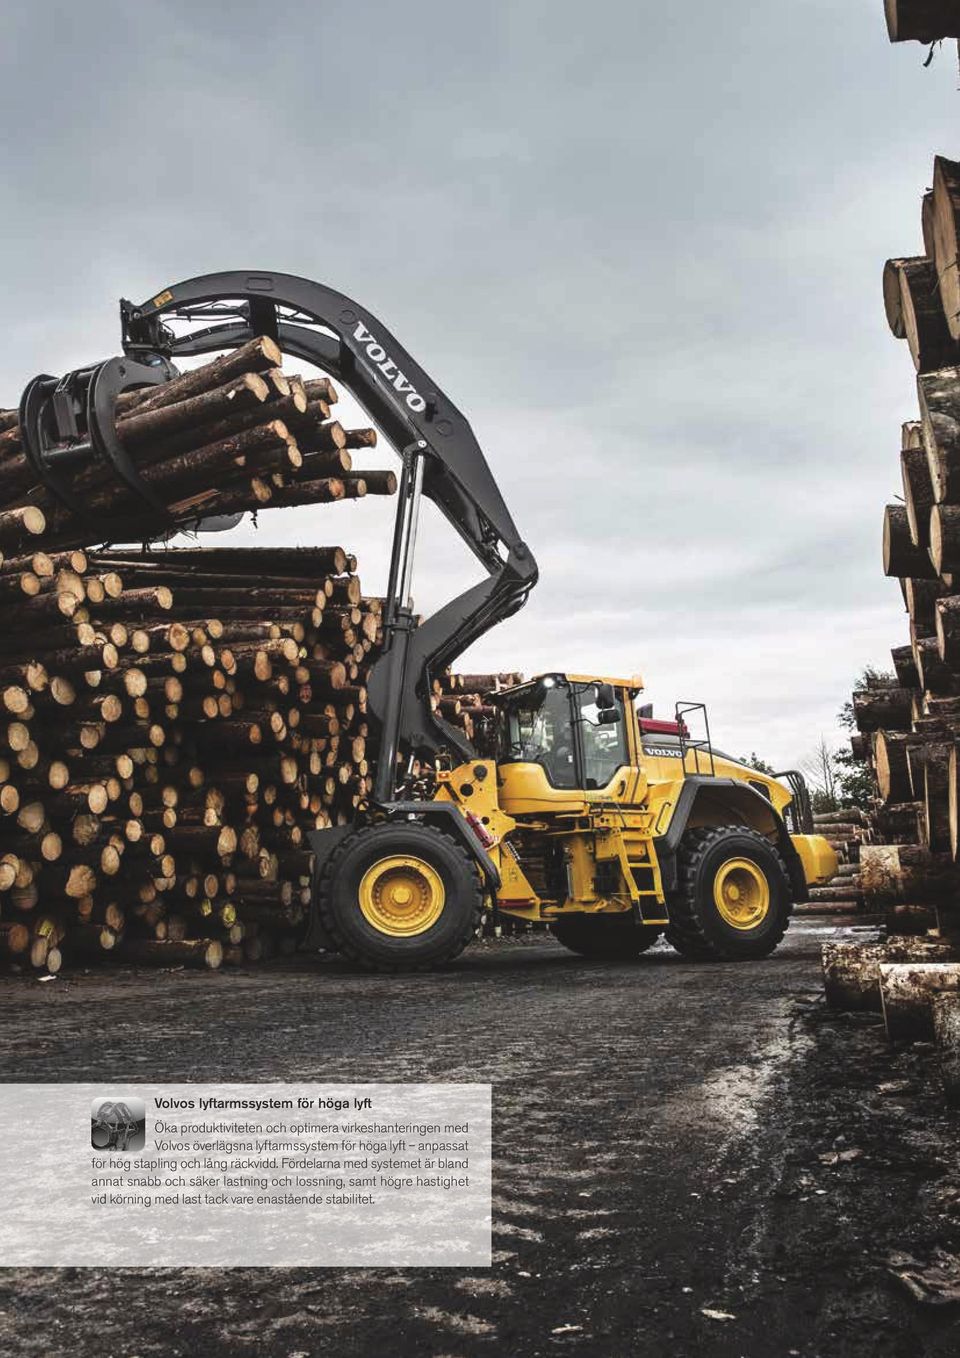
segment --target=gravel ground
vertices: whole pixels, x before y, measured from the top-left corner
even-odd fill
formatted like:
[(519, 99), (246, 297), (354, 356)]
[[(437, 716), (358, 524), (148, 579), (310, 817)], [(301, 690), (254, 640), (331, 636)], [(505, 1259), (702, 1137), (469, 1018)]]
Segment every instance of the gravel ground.
[(819, 1001), (819, 943), (846, 931), (829, 923), (798, 923), (774, 958), (748, 966), (691, 964), (661, 949), (628, 966), (585, 963), (549, 942), (478, 945), (445, 974), (377, 979), (353, 974), (336, 960), (313, 960), (221, 974), (125, 972), (8, 983), (0, 994), (5, 1040), (0, 1061), (7, 1080), (491, 1080), (495, 1114), (494, 1263), (490, 1270), (0, 1270), (0, 1354), (36, 1358), (255, 1358), (511, 1355), (663, 1355), (954, 1358), (960, 1348), (960, 1305), (923, 1304), (896, 1278), (904, 1255), (927, 1265), (941, 1248), (960, 1254), (960, 1118), (944, 1111), (928, 1047), (891, 1051), (873, 1020), (828, 1016)]

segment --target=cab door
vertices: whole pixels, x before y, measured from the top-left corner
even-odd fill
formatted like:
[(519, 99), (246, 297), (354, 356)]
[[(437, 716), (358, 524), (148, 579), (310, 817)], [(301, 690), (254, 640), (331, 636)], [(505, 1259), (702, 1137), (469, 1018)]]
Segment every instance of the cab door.
[(573, 685), (573, 708), (578, 747), (578, 762), (583, 788), (589, 800), (614, 801), (624, 806), (641, 802), (646, 789), (646, 780), (640, 763), (632, 703), (624, 690), (595, 682), (581, 682)]

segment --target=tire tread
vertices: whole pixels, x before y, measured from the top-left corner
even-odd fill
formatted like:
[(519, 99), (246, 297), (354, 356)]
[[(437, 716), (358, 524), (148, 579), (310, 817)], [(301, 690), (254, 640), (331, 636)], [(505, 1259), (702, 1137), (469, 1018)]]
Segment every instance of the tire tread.
[(375, 835), (382, 829), (381, 825), (366, 826), (346, 836), (330, 855), (320, 872), (317, 887), (317, 909), (323, 927), (333, 939), (337, 953), (368, 971), (390, 974), (415, 971), (424, 972), (437, 968), (459, 956), (476, 935), (482, 915), (483, 901), (479, 871), (476, 864), (458, 841), (435, 826), (418, 821), (417, 828), (436, 836), (461, 859), (476, 883), (475, 903), (455, 940), (447, 943), (433, 955), (407, 962), (400, 960), (393, 962), (372, 957), (354, 944), (340, 927), (331, 900), (339, 865), (347, 853), (356, 850), (358, 839)]
[(697, 894), (697, 886), (700, 866), (707, 852), (733, 831), (739, 836), (753, 840), (774, 856), (781, 872), (786, 906), (779, 928), (766, 936), (767, 953), (772, 952), (780, 943), (786, 932), (793, 906), (789, 874), (780, 854), (765, 836), (747, 827), (728, 826), (696, 827), (687, 831), (682, 839), (678, 856), (678, 887), (668, 903), (670, 923), (665, 932), (666, 940), (682, 955), (693, 960), (733, 960), (742, 955), (723, 947), (708, 935), (701, 920)]

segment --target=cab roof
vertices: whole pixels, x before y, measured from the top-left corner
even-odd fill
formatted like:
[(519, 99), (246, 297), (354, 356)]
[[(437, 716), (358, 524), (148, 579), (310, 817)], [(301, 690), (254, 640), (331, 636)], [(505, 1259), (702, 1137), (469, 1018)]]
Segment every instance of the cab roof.
[(644, 684), (641, 676), (635, 675), (630, 678), (620, 678), (603, 675), (588, 675), (567, 673), (563, 676), (569, 681), (579, 683), (585, 682), (602, 683), (619, 688), (627, 688), (635, 692), (642, 691)]
[(642, 678), (639, 674), (628, 678), (591, 674), (592, 675), (555, 671), (548, 671), (534, 676), (520, 684), (500, 690), (500, 694), (507, 694), (533, 686), (546, 678), (562, 679), (574, 683), (598, 683), (607, 684), (617, 688), (625, 688), (634, 693), (642, 691), (644, 686)]

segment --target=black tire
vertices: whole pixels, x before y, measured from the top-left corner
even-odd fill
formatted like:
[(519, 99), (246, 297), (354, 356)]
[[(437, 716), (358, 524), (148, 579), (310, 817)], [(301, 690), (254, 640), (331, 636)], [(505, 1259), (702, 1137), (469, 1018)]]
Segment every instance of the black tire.
[(659, 926), (645, 926), (638, 924), (632, 915), (598, 915), (576, 914), (554, 921), (550, 927), (554, 937), (565, 947), (581, 956), (598, 960), (623, 961), (635, 958), (652, 946), (663, 932)]
[[(337, 951), (367, 970), (386, 972), (425, 970), (442, 965), (459, 955), (477, 933), (483, 901), (478, 866), (457, 842), (432, 826), (417, 822), (379, 824), (361, 829), (346, 836), (323, 867), (318, 885), (317, 908), (322, 926), (331, 937)], [(420, 933), (400, 937), (380, 930), (367, 918), (360, 906), (360, 886), (365, 874), (381, 860), (390, 856), (413, 857), (430, 866), (443, 883), (443, 905), (438, 918)]]
[[(792, 910), (792, 895), (788, 871), (779, 853), (762, 835), (743, 826), (691, 828), (683, 837), (678, 854), (678, 887), (667, 902), (670, 921), (665, 937), (678, 952), (687, 957), (706, 960), (746, 960), (766, 957), (775, 950), (786, 932)], [(715, 900), (714, 889), (719, 872), (731, 858), (748, 860), (763, 874), (769, 893), (769, 903), (763, 917), (753, 926), (737, 927), (724, 918)]]

